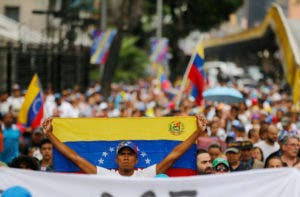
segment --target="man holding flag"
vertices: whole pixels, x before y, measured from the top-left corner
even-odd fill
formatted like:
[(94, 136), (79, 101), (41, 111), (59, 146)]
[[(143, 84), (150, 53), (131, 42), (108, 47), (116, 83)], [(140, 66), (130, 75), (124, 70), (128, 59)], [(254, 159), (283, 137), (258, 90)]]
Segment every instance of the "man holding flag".
[(205, 135), (205, 129), (207, 121), (203, 115), (196, 115), (197, 123), (197, 128), (186, 140), (182, 142), (178, 145), (161, 161), (157, 164), (155, 164), (144, 169), (139, 169), (135, 170), (135, 166), (138, 162), (137, 158), (138, 150), (136, 146), (133, 142), (129, 141), (124, 141), (119, 144), (117, 148), (117, 154), (115, 160), (118, 166), (118, 170), (110, 170), (94, 165), (79, 155), (73, 150), (69, 147), (60, 141), (52, 132), (52, 118), (45, 120), (42, 125), (43, 129), (45, 133), (56, 149), (78, 166), (82, 171), (88, 174), (110, 175), (123, 176), (148, 177), (153, 177), (159, 174), (165, 173), (174, 163), (180, 157), (193, 145), (198, 137)]

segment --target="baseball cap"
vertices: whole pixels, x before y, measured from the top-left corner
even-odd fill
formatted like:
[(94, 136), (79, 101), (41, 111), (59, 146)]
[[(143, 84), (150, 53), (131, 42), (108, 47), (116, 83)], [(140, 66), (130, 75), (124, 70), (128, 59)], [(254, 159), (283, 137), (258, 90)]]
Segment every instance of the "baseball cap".
[(281, 122), (282, 126), (288, 126), (290, 123), (290, 118), (286, 116), (282, 118)]
[(227, 148), (225, 151), (225, 154), (229, 152), (239, 153), (239, 149), (234, 147), (229, 147), (231, 148)]
[(240, 143), (236, 141), (234, 141), (230, 143), (227, 145), (226, 151), (225, 149), (225, 154), (229, 152), (239, 153), (240, 145)]
[(219, 158), (214, 159), (212, 163), (212, 168), (214, 168), (220, 164), (224, 164), (225, 166), (229, 168), (229, 164), (227, 160), (223, 158), (219, 157)]
[(18, 84), (14, 84), (12, 87), (13, 90), (20, 90), (21, 89), (19, 85)]
[(102, 102), (99, 106), (99, 109), (102, 110), (108, 109), (108, 104), (106, 102)]
[(253, 148), (253, 143), (251, 141), (247, 140), (243, 141), (241, 141), (240, 144), (241, 150), (248, 150)]
[(126, 147), (131, 149), (136, 154), (138, 154), (138, 150), (136, 145), (131, 141), (123, 141), (119, 143), (117, 147), (117, 152), (118, 154), (120, 150)]
[(237, 120), (233, 120), (232, 123), (233, 128), (234, 127), (238, 127), (240, 125), (240, 121)]
[(41, 127), (38, 127), (34, 129), (33, 132), (34, 133), (43, 134), (43, 131)]

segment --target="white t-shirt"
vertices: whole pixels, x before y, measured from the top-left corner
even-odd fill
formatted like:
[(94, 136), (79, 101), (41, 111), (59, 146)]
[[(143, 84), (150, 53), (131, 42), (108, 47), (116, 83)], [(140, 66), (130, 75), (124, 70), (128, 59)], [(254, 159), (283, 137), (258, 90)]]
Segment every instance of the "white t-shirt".
[(261, 148), (263, 153), (264, 161), (265, 162), (269, 155), (279, 150), (280, 148), (279, 144), (277, 143), (279, 142), (275, 142), (273, 146), (272, 146), (268, 144), (263, 140), (261, 141), (260, 141), (255, 144), (254, 143), (254, 147), (259, 147)]
[[(156, 164), (155, 164), (148, 167), (147, 168), (134, 170), (134, 174), (130, 177), (155, 177), (156, 175)], [(113, 170), (115, 169), (110, 170), (99, 166), (97, 166), (97, 175), (108, 176), (123, 176), (121, 175), (120, 175), (118, 170)]]

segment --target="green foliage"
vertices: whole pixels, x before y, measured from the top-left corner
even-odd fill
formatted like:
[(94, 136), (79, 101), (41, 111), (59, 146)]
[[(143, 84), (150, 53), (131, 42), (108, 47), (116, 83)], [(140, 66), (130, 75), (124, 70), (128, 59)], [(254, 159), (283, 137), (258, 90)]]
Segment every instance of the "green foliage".
[[(164, 17), (168, 22), (163, 24), (163, 36), (169, 38), (170, 42), (169, 44), (171, 53), (173, 58), (169, 62), (171, 70), (171, 79), (175, 79), (177, 75), (182, 75), (186, 67), (188, 59), (185, 58), (185, 56), (178, 46), (178, 40), (188, 35), (192, 31), (197, 30), (202, 31), (209, 31), (212, 27), (216, 27), (229, 18), (229, 15), (233, 13), (243, 4), (244, 0), (163, 0), (163, 13)], [(145, 4), (144, 10), (145, 10), (144, 14), (150, 18), (156, 14), (155, 10), (156, 8), (156, 1), (148, 0)], [(144, 23), (143, 27), (147, 27)], [(145, 32), (149, 29), (144, 29)], [(146, 22), (147, 20), (142, 21)]]
[(149, 65), (149, 57), (148, 52), (143, 49), (136, 47), (136, 43), (138, 39), (137, 37), (126, 37), (123, 39), (119, 60), (119, 64), (114, 77), (113, 80), (119, 82), (119, 81), (128, 82), (133, 82), (142, 77), (146, 75), (145, 70), (146, 66)]

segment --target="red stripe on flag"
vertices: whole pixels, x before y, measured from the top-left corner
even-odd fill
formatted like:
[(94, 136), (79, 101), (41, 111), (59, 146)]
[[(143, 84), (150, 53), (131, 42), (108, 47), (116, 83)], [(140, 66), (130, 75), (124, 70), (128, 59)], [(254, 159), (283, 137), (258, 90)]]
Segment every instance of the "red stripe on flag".
[(200, 104), (203, 98), (202, 94), (204, 90), (204, 80), (202, 75), (195, 65), (193, 64), (190, 69), (189, 74), (188, 72), (188, 77), (193, 84), (197, 88), (198, 92), (198, 97), (197, 95), (196, 101), (197, 105), (201, 105)]
[(44, 110), (43, 111), (43, 106), (42, 106), (38, 113), (35, 117), (31, 125), (31, 128), (34, 129), (40, 126), (41, 122), (43, 118)]
[(172, 168), (168, 170), (167, 170), (166, 174), (171, 177), (176, 177), (189, 176), (193, 176), (197, 174), (195, 170), (182, 168)]

